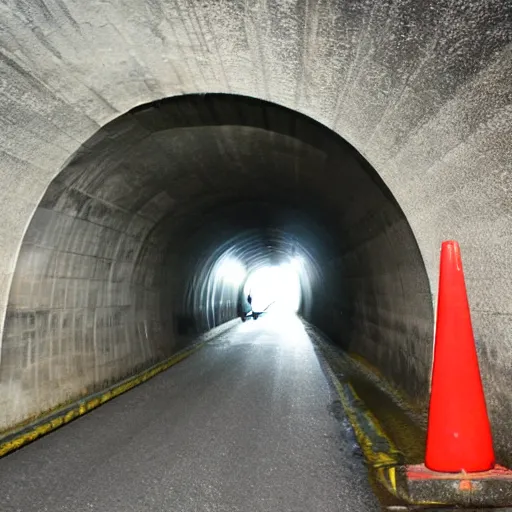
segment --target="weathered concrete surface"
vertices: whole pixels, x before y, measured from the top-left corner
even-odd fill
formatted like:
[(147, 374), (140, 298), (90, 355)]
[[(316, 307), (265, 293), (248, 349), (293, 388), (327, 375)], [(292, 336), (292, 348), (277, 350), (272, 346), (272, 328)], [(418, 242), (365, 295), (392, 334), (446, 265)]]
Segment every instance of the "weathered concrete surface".
[[(0, 173), (2, 188), (0, 236), (0, 303), (6, 311), (11, 281), (26, 229), (47, 187), (80, 146), (102, 126), (133, 107), (162, 98), (189, 93), (219, 92), (241, 94), (271, 101), (308, 115), (331, 128), (355, 146), (378, 172), (400, 204), (416, 236), (434, 291), (436, 287), (438, 250), (442, 239), (454, 237), (461, 242), (488, 400), (501, 457), (510, 452), (507, 421), (512, 415), (510, 396), (512, 303), (510, 292), (512, 213), (510, 206), (512, 110), (510, 104), (512, 64), (511, 2), (500, 0), (481, 2), (436, 1), (421, 5), (416, 2), (350, 2), (297, 0), (285, 3), (156, 1), (127, 3), (54, 1), (43, 3), (5, 0), (0, 6)], [(383, 368), (413, 376), (424, 390), (424, 376), (429, 360), (419, 355), (421, 372), (407, 355), (382, 344), (373, 352)], [(138, 243), (124, 219), (116, 237)], [(17, 395), (1, 376), (0, 395), (17, 401)], [(373, 302), (385, 300), (386, 283), (378, 294), (368, 290)], [(104, 305), (124, 306), (121, 291)], [(365, 337), (377, 341), (369, 321)], [(238, 158), (237, 148), (230, 148), (232, 160)], [(430, 353), (417, 342), (419, 354)], [(408, 290), (408, 281), (394, 284)], [(4, 337), (1, 359), (7, 357)], [(176, 187), (185, 195), (186, 183)], [(96, 227), (99, 233), (111, 227)]]
[(350, 146), (320, 125), (293, 112), (248, 98), (218, 97), (184, 98), (137, 110), (118, 118), (88, 140), (53, 182), (44, 195), (26, 232), (12, 285), (5, 326), (1, 378), (11, 389), (4, 399), (3, 429), (89, 391), (98, 389), (163, 358), (184, 345), (180, 335), (209, 329), (236, 316), (238, 289), (215, 277), (216, 261), (227, 252), (250, 268), (295, 251), (309, 255), (308, 267), (316, 267), (315, 279), (309, 274), (311, 304), (302, 312), (340, 343), (388, 369), (385, 373), (418, 400), (426, 398), (432, 322), (431, 298), (423, 262), (405, 218), (379, 178)]

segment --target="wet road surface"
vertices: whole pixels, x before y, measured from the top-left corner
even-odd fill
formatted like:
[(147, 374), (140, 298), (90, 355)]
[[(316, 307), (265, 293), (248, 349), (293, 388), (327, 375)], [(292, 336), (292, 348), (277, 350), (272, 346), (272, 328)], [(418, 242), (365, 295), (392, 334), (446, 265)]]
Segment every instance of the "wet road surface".
[(0, 460), (0, 496), (2, 512), (59, 512), (63, 511), (86, 512), (230, 512), (291, 511), (295, 512), (374, 511), (380, 508), (372, 492), (363, 462), (355, 453), (354, 442), (341, 412), (333, 404), (337, 399), (323, 373), (312, 345), (300, 321), (294, 317), (285, 320), (268, 317), (238, 325), (171, 369), (36, 442)]

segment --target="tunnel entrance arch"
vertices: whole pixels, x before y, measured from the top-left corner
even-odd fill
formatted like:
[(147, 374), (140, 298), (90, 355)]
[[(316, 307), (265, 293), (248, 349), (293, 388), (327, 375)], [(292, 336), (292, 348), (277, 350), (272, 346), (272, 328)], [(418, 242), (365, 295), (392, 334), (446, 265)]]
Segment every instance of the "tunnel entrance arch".
[(225, 286), (208, 290), (209, 301), (203, 302), (208, 285), (208, 269), (216, 263), (220, 247), (233, 252), (248, 269), (291, 253), (290, 239), (296, 239), (308, 250), (316, 264), (310, 302), (303, 315), (347, 350), (359, 354), (381, 370), (384, 375), (420, 401), (426, 398), (433, 318), (429, 284), (423, 261), (408, 221), (393, 196), (374, 169), (352, 146), (326, 127), (305, 116), (271, 103), (240, 96), (212, 94), (176, 97), (140, 106), (112, 121), (88, 140), (50, 184), (32, 219), (22, 244), (12, 284), (4, 329), (0, 378), (11, 383), (20, 399), (9, 404), (2, 430), (80, 395), (100, 389), (166, 357), (190, 341), (192, 335), (237, 317), (237, 288)]

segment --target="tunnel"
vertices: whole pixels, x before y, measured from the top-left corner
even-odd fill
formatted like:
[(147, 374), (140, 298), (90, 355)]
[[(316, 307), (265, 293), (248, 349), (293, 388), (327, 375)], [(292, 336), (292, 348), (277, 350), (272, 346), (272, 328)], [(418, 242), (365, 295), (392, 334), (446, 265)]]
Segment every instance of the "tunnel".
[[(0, 166), (2, 189), (1, 255), (0, 432), (9, 432), (61, 406), (105, 389), (191, 346), (198, 336), (240, 320), (245, 298), (244, 279), (257, 269), (300, 261), (301, 298), (297, 313), (348, 354), (363, 358), (425, 416), (428, 402), (440, 243), (454, 237), (461, 245), (480, 365), (498, 460), (511, 465), (510, 423), (511, 355), (511, 232), (511, 3), (502, 1), (364, 2), (303, 1), (255, 2), (92, 2), (87, 8), (79, 3), (61, 0), (45, 2), (5, 2), (0, 8)], [(244, 269), (238, 280), (221, 273), (226, 260)]]
[(23, 240), (11, 288), (4, 331), (3, 374), (19, 394), (4, 429), (78, 396), (97, 391), (170, 355), (193, 341), (194, 336), (237, 318), (242, 280), (234, 284), (215, 275), (220, 260), (229, 256), (250, 272), (298, 256), (304, 260), (302, 314), (347, 350), (362, 355), (420, 402), (426, 398), (433, 313), (427, 273), (413, 234), (400, 207), (378, 175), (355, 149), (327, 128), (296, 112), (256, 99), (226, 95), (205, 95), (174, 98), (138, 107), (108, 124), (82, 145), (48, 187), (35, 212)]

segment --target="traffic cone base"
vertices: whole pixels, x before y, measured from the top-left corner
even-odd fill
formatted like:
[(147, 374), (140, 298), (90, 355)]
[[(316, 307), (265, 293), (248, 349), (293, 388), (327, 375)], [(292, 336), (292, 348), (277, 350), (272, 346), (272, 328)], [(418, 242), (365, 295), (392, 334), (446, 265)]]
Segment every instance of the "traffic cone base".
[(414, 504), (443, 504), (447, 506), (458, 506), (467, 507), (471, 505), (471, 510), (484, 508), (507, 507), (512, 505), (512, 471), (498, 465), (487, 471), (468, 473), (464, 472), (454, 473), (443, 473), (429, 470), (424, 464), (407, 466), (402, 470), (398, 470), (398, 474), (402, 473), (404, 478), (396, 478), (399, 488), (399, 495), (409, 503)]

